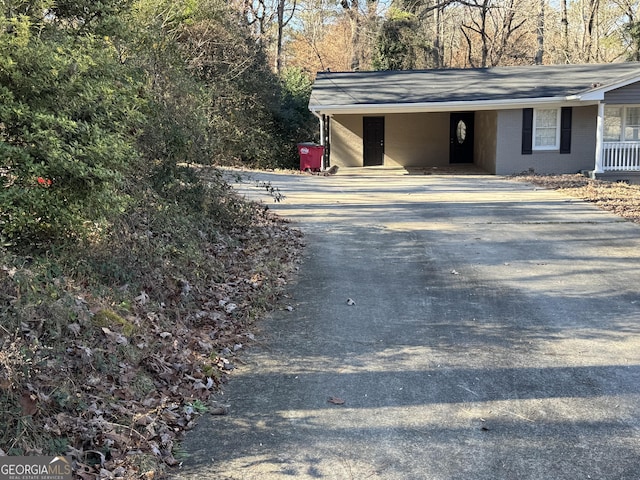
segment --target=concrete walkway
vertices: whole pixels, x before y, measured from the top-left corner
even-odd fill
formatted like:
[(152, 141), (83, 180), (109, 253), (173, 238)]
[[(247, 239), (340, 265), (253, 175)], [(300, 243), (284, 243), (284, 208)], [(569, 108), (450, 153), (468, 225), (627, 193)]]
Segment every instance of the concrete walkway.
[[(363, 170), (331, 177), (259, 173), (237, 188), (290, 219), (305, 232), (308, 245), (297, 283), (290, 285), (292, 311), (280, 310), (264, 321), (258, 340), (234, 373), (221, 401), (231, 406), (227, 416), (206, 416), (182, 444), (189, 455), (175, 479), (400, 479), (404, 480), (589, 479), (640, 479), (640, 227), (579, 201), (528, 185), (490, 176), (405, 175)], [(258, 179), (280, 189), (287, 197), (277, 205), (254, 184)]]

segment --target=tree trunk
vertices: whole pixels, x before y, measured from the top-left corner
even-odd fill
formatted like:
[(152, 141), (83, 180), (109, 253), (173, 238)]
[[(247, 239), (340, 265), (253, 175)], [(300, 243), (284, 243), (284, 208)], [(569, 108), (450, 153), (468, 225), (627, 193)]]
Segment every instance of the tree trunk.
[(352, 47), (350, 67), (352, 71), (356, 71), (360, 69), (361, 59), (360, 31), (361, 29), (361, 15), (359, 11), (359, 0), (341, 0), (341, 5), (346, 12), (347, 16), (348, 16), (351, 28), (351, 49)]
[(599, 9), (599, 0), (590, 0), (588, 7), (588, 14), (586, 20), (583, 47), (584, 45), (585, 61), (588, 63), (598, 56), (597, 53), (594, 57), (593, 50), (594, 38), (597, 32), (596, 31), (597, 16)]
[(489, 50), (488, 40), (487, 23), (487, 17), (489, 12), (490, 4), (491, 0), (483, 0), (481, 11), (481, 36), (482, 40), (481, 63), (481, 68), (487, 67), (487, 62)]
[(444, 60), (444, 50), (443, 35), (444, 31), (443, 18), (442, 20), (444, 5), (440, 0), (436, 0), (436, 3), (433, 17), (434, 21), (434, 31), (433, 54), (433, 66), (436, 68), (442, 68)]
[(284, 16), (285, 0), (278, 0), (277, 9), (277, 23), (276, 46), (274, 71), (278, 76), (281, 72), (282, 66), (282, 45), (284, 25)]
[[(483, 68), (487, 67), (487, 62), (489, 54), (489, 35), (487, 29), (487, 21), (490, 9), (491, 0), (482, 0), (482, 4), (478, 0), (474, 0), (474, 3), (467, 5), (471, 14), (471, 25), (462, 23), (460, 27), (468, 46), (468, 59), (471, 66)], [(473, 32), (479, 35), (481, 44), (480, 62), (478, 66), (473, 58), (472, 52), (473, 46), (473, 39), (469, 36), (468, 32)], [(479, 11), (479, 19), (473, 18), (473, 11), (476, 7)]]
[[(296, 9), (297, 4), (297, 0), (282, 0), (278, 0), (276, 13), (277, 17), (277, 25), (275, 61), (274, 69), (276, 74), (280, 75), (282, 68), (282, 63), (283, 41), (284, 29), (292, 19)], [(285, 18), (285, 9), (288, 1), (292, 4), (290, 6), (291, 10), (288, 18)]]
[(567, 64), (569, 63), (569, 51), (568, 28), (567, 4), (567, 0), (561, 0), (561, 36), (563, 59), (564, 63)]
[(545, 21), (544, 17), (545, 11), (545, 0), (540, 0), (539, 4), (539, 8), (537, 20), (537, 49), (535, 57), (535, 65), (542, 65), (543, 61), (544, 47), (544, 35)]

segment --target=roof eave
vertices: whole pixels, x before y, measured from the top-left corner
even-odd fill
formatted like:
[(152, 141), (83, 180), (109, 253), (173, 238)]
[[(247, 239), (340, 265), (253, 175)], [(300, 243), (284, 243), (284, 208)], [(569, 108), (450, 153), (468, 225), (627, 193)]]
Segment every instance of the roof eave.
[(328, 115), (347, 114), (360, 114), (364, 115), (373, 114), (416, 113), (464, 111), (475, 111), (509, 109), (529, 108), (544, 105), (553, 105), (572, 106), (594, 104), (601, 100), (596, 98), (585, 98), (581, 96), (570, 96), (568, 97), (548, 97), (521, 99), (466, 101), (438, 102), (408, 103), (370, 104), (330, 105), (309, 105), (309, 110), (315, 113)]
[(625, 78), (610, 84), (601, 86), (588, 91), (580, 95), (581, 100), (590, 101), (596, 100), (599, 101), (603, 101), (605, 93), (609, 92), (616, 89), (625, 87), (634, 83), (640, 82), (640, 75), (636, 74)]

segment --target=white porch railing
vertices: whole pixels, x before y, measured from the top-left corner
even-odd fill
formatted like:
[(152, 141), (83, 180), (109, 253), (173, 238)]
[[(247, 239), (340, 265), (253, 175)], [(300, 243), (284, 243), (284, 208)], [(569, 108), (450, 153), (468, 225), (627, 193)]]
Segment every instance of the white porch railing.
[(603, 142), (602, 167), (604, 171), (640, 171), (640, 142), (624, 141), (626, 142)]

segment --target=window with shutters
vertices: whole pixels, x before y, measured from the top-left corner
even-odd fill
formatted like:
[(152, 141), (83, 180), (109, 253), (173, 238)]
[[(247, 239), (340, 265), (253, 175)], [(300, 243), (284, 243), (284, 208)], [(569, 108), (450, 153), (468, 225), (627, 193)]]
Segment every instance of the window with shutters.
[(560, 118), (561, 110), (558, 108), (552, 108), (550, 109), (534, 109), (533, 116), (533, 150), (558, 150), (560, 146)]

